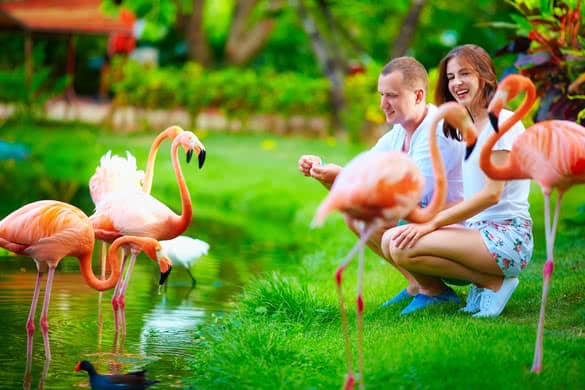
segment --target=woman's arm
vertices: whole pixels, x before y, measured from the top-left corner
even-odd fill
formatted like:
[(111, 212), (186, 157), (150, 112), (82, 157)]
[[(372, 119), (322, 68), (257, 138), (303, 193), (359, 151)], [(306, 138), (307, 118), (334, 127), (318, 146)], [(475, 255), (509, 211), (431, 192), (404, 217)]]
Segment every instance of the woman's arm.
[[(414, 246), (421, 237), (441, 227), (461, 222), (498, 203), (504, 188), (505, 181), (497, 181), (486, 177), (484, 187), (475, 195), (439, 212), (431, 221), (421, 224), (408, 224), (395, 229), (395, 233), (393, 239), (393, 245), (401, 249)], [(510, 152), (502, 150), (492, 152), (492, 161), (497, 165), (504, 164), (507, 160)]]

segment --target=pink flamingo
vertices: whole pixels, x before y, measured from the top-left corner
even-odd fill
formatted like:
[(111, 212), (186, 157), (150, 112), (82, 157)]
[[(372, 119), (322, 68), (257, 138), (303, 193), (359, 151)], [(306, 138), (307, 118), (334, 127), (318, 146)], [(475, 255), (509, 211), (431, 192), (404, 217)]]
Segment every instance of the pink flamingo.
[(46, 358), (51, 358), (48, 336), (48, 310), (54, 273), (61, 259), (67, 256), (77, 257), (80, 264), (80, 271), (86, 283), (91, 287), (99, 291), (104, 291), (115, 286), (119, 278), (119, 257), (117, 252), (118, 246), (131, 244), (140, 248), (152, 258), (161, 261), (160, 246), (154, 239), (127, 236), (113, 242), (107, 258), (112, 270), (110, 276), (105, 280), (99, 280), (93, 273), (91, 262), (94, 245), (94, 231), (88, 216), (76, 207), (59, 201), (43, 200), (28, 204), (13, 212), (0, 221), (0, 246), (20, 255), (29, 256), (35, 261), (38, 271), (33, 297), (26, 325), (28, 339), (27, 348), (27, 355), (32, 355), (32, 337), (35, 331), (34, 320), (43, 274), (48, 271), (45, 293), (40, 321), (44, 342)]
[[(536, 97), (535, 87), (529, 78), (518, 75), (509, 75), (501, 82), (496, 93), (489, 106), (490, 119), (496, 132), (489, 138), (481, 152), (480, 165), (485, 174), (495, 180), (532, 179), (539, 184), (544, 196), (546, 250), (547, 256), (543, 271), (543, 289), (532, 372), (539, 373), (542, 368), (542, 348), (545, 308), (550, 278), (554, 269), (553, 251), (561, 200), (565, 192), (574, 185), (585, 183), (585, 128), (573, 122), (561, 120), (549, 120), (537, 123), (527, 128), (525, 132), (518, 136), (513, 145), (507, 164), (502, 166), (494, 166), (490, 158), (490, 152), (497, 140), (528, 112)], [(498, 116), (503, 106), (521, 92), (525, 91), (524, 101), (511, 117), (498, 128)], [(550, 194), (555, 187), (558, 193), (552, 225), (550, 215)]]
[(430, 127), (430, 150), (435, 180), (435, 190), (432, 200), (426, 208), (420, 208), (418, 204), (424, 185), (424, 177), (416, 165), (404, 152), (378, 152), (370, 151), (362, 153), (349, 162), (336, 179), (329, 193), (318, 208), (313, 225), (321, 225), (328, 214), (336, 210), (351, 213), (355, 211), (372, 217), (362, 220), (365, 224), (358, 242), (341, 263), (335, 274), (345, 342), (345, 347), (348, 371), (344, 387), (351, 390), (355, 384), (350, 347), (349, 333), (342, 294), (342, 273), (358, 250), (360, 251), (358, 270), (357, 305), (358, 355), (359, 370), (361, 374), (359, 387), (363, 388), (363, 316), (364, 305), (362, 296), (363, 280), (363, 248), (370, 235), (378, 228), (383, 220), (395, 221), (401, 218), (414, 222), (421, 223), (428, 221), (444, 207), (446, 195), (446, 182), (444, 170), (436, 138), (436, 128), (439, 121), (443, 118), (461, 130), (468, 147), (467, 156), (472, 152), (476, 139), (476, 130), (464, 107), (451, 101), (440, 106)]
[[(90, 194), (95, 205), (97, 205), (106, 195), (116, 191), (132, 191), (136, 189), (142, 188), (144, 192), (150, 194), (154, 172), (154, 164), (160, 144), (167, 138), (171, 140), (184, 130), (177, 126), (170, 126), (157, 135), (151, 146), (147, 161), (146, 172), (137, 169), (136, 158), (128, 151), (125, 159), (116, 155), (112, 156), (109, 150), (100, 160), (100, 165), (96, 168), (96, 172), (90, 179), (89, 186)], [(102, 270), (102, 277), (105, 273), (105, 265), (106, 242), (102, 240), (102, 246), (101, 250), (102, 256), (101, 262)], [(123, 256), (122, 268), (123, 268), (127, 256)]]
[[(159, 240), (168, 240), (180, 235), (189, 225), (192, 215), (192, 208), (190, 196), (178, 160), (178, 149), (181, 145), (187, 153), (187, 163), (191, 158), (194, 150), (197, 154), (200, 168), (203, 164), (205, 159), (205, 147), (191, 131), (182, 131), (174, 140), (171, 147), (171, 156), (180, 191), (182, 207), (182, 212), (179, 216), (162, 203), (139, 188), (110, 192), (96, 204), (96, 212), (89, 218), (92, 222), (97, 238), (107, 242), (111, 242), (118, 237), (126, 235), (149, 237)], [(132, 250), (132, 256), (124, 280), (119, 283), (114, 292), (112, 303), (115, 308), (124, 306), (124, 295), (135, 260), (137, 253)], [(159, 284), (163, 284), (171, 268), (170, 262), (161, 264), (161, 280)]]

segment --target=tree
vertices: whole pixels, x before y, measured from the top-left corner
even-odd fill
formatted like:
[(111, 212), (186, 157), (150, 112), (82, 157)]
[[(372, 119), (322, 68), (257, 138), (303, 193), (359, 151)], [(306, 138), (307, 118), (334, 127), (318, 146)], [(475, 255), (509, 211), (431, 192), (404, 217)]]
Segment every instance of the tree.
[(282, 6), (281, 0), (214, 0), (214, 7), (228, 7), (231, 11), (229, 24), (220, 58), (215, 58), (205, 29), (206, 13), (207, 9), (205, 0), (185, 0), (152, 2), (148, 0), (104, 0), (103, 4), (105, 9), (112, 13), (117, 11), (119, 7), (126, 7), (134, 11), (138, 19), (142, 19), (144, 23), (144, 28), (140, 39), (156, 42), (162, 39), (170, 27), (176, 23), (183, 34), (187, 47), (188, 58), (205, 66), (211, 66), (214, 62), (219, 61), (235, 65), (242, 65), (250, 61), (266, 43), (274, 26), (277, 17)]

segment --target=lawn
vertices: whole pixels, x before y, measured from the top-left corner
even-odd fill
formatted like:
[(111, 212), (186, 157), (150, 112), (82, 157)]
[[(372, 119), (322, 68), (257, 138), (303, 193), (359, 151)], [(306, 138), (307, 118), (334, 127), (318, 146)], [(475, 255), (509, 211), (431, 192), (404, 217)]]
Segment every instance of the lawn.
[[(192, 384), (197, 388), (247, 388), (251, 389), (298, 388), (328, 389), (341, 387), (346, 370), (341, 327), (333, 274), (338, 263), (357, 239), (345, 227), (339, 214), (330, 217), (321, 229), (308, 228), (314, 212), (326, 192), (319, 184), (301, 175), (296, 168), (300, 153), (321, 154), (326, 160), (343, 164), (366, 146), (328, 140), (312, 140), (264, 135), (197, 132), (206, 146), (208, 157), (204, 169), (185, 168), (194, 205), (193, 224), (203, 239), (209, 238), (206, 232), (218, 223), (245, 232), (241, 239), (262, 242), (292, 253), (289, 266), (276, 273), (262, 275), (248, 284), (234, 313), (194, 331)], [(380, 304), (404, 287), (404, 282), (396, 271), (370, 251), (366, 251), (364, 302), (365, 384), (370, 388), (583, 388), (585, 384), (585, 308), (583, 304), (585, 277), (585, 223), (569, 223), (566, 218), (584, 217), (577, 209), (585, 203), (583, 188), (574, 188), (565, 195), (555, 250), (556, 263), (546, 313), (543, 372), (539, 375), (530, 374), (542, 284), (542, 266), (544, 262), (543, 198), (537, 186), (533, 186), (530, 201), (536, 239), (533, 260), (520, 277), (520, 285), (501, 316), (494, 319), (475, 319), (458, 312), (455, 306), (438, 307), (405, 317), (398, 315), (402, 307), (382, 309)], [(143, 167), (154, 133), (116, 134), (93, 127), (57, 124), (41, 126), (6, 124), (0, 130), (0, 138), (11, 141), (19, 140), (31, 148), (32, 156), (28, 162), (0, 161), (1, 216), (29, 201), (49, 197), (70, 200), (90, 214), (92, 207), (87, 190), (87, 182), (102, 154), (109, 149), (120, 155), (129, 149)], [(152, 193), (178, 209), (178, 194), (164, 145), (159, 154)], [(352, 337), (355, 341), (355, 296), (356, 264), (352, 264), (344, 274), (346, 301), (348, 305)], [(455, 287), (462, 297), (467, 288)]]

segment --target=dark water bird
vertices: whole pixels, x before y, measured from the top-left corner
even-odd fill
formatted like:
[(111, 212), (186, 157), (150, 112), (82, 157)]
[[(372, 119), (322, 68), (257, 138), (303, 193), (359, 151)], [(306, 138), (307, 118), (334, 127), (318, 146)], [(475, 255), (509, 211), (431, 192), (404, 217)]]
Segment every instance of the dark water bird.
[(75, 371), (83, 370), (88, 372), (92, 390), (136, 390), (145, 389), (150, 386), (160, 382), (157, 380), (146, 380), (146, 371), (144, 370), (122, 374), (113, 374), (107, 375), (99, 374), (90, 362), (86, 360), (82, 360), (77, 363)]

